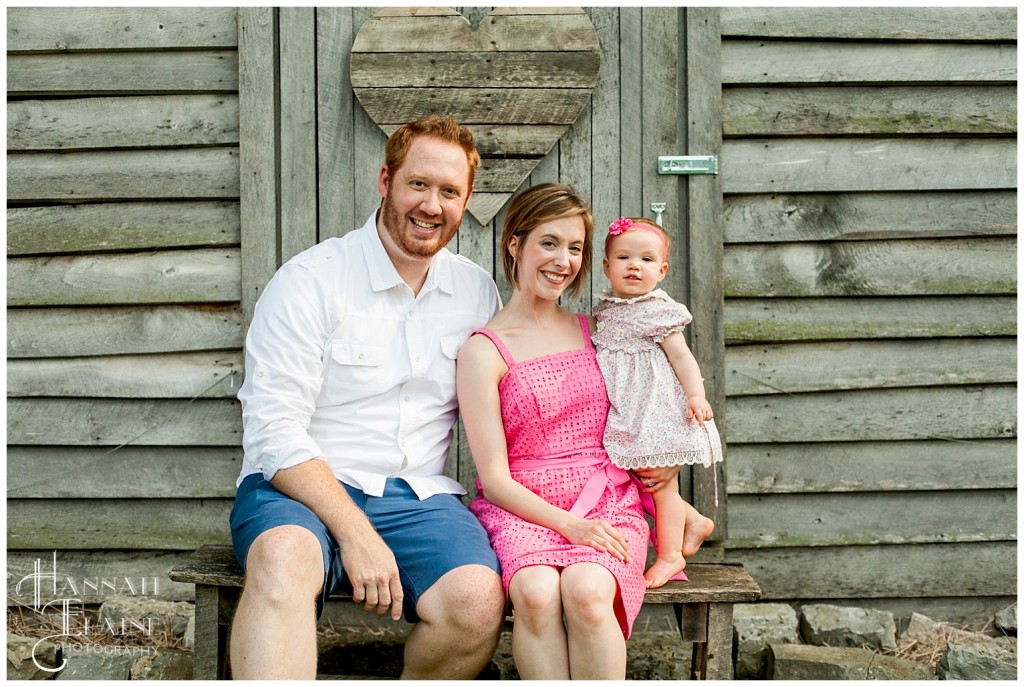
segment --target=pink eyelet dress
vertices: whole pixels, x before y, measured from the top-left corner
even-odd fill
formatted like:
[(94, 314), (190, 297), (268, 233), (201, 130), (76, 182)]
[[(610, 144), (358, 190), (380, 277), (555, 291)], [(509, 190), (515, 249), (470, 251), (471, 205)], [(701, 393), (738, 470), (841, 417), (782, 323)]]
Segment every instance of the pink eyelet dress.
[(489, 502), (478, 480), (478, 494), (469, 507), (485, 528), (502, 567), (503, 584), (507, 594), (511, 578), (523, 567), (539, 565), (561, 569), (580, 562), (596, 563), (610, 570), (619, 587), (614, 611), (627, 640), (645, 595), (644, 569), (649, 532), (635, 478), (611, 462), (602, 444), (609, 402), (585, 315), (578, 315), (586, 347), (516, 362), (498, 336), (486, 328), (473, 332), (489, 337), (509, 368), (499, 385), (499, 396), (512, 478), (552, 504), (584, 518), (606, 520), (627, 539), (632, 556), (629, 564), (584, 545), (574, 545), (557, 532), (525, 520)]

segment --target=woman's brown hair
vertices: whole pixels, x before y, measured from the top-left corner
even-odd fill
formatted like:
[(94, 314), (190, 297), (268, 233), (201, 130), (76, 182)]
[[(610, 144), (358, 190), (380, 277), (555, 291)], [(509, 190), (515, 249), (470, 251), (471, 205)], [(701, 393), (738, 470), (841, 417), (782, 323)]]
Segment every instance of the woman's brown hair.
[(580, 216), (584, 222), (585, 234), (580, 270), (566, 291), (574, 300), (581, 297), (585, 289), (592, 265), (593, 216), (587, 202), (569, 186), (555, 183), (544, 183), (526, 189), (511, 200), (505, 216), (501, 245), (502, 266), (506, 279), (511, 286), (518, 287), (517, 263), (509, 250), (511, 239), (516, 236), (521, 246), (527, 235), (539, 225), (549, 221), (570, 217)]

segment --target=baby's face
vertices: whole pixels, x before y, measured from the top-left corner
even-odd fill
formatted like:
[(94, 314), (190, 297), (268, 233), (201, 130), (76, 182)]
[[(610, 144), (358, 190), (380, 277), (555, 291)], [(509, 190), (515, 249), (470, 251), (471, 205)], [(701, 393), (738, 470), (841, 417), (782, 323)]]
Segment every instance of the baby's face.
[(668, 270), (668, 263), (663, 253), (663, 244), (659, 236), (653, 232), (635, 228), (612, 238), (603, 262), (604, 272), (610, 281), (613, 295), (620, 298), (631, 298), (646, 294), (654, 290), (663, 279)]

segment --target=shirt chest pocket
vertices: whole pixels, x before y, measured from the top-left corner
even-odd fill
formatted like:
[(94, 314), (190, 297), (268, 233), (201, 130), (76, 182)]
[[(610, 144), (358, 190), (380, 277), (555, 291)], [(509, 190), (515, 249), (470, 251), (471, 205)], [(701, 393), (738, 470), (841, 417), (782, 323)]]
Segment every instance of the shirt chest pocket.
[(338, 404), (347, 403), (380, 393), (388, 387), (386, 356), (386, 349), (381, 346), (356, 342), (336, 342), (331, 344), (329, 357), (325, 364), (324, 388), (320, 404)]

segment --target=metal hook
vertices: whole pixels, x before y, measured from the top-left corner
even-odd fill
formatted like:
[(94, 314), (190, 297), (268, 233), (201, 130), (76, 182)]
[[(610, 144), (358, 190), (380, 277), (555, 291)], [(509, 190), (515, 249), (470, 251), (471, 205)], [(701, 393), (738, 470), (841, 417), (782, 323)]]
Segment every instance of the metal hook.
[(656, 203), (651, 203), (650, 207), (651, 211), (655, 213), (655, 221), (658, 225), (662, 225), (662, 215), (667, 207), (667, 203), (663, 202), (654, 202)]

